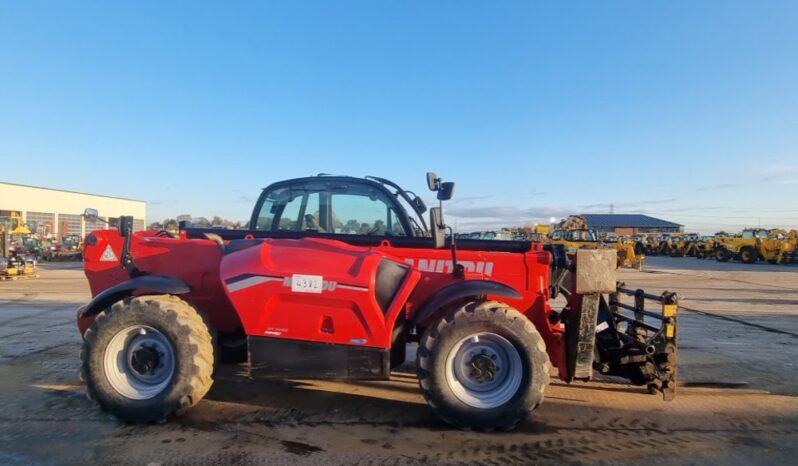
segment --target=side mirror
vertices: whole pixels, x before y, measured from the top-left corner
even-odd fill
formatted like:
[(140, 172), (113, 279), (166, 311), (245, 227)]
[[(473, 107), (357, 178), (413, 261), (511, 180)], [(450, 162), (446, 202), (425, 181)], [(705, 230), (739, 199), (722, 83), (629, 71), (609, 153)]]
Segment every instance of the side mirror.
[(453, 197), (455, 184), (454, 182), (445, 182), (440, 184), (439, 189), (437, 194), (437, 198), (442, 201), (449, 200)]
[(99, 210), (91, 208), (87, 208), (84, 210), (83, 217), (88, 221), (95, 221), (97, 220), (99, 216), (98, 211)]
[(445, 247), (445, 226), (443, 221), (442, 210), (438, 207), (430, 208), (430, 224), (434, 247), (437, 249)]
[(118, 230), (121, 236), (128, 237), (132, 235), (133, 231), (133, 216), (120, 216)]
[(427, 172), (427, 181), (428, 187), (431, 191), (435, 191), (439, 189), (440, 180), (434, 172)]

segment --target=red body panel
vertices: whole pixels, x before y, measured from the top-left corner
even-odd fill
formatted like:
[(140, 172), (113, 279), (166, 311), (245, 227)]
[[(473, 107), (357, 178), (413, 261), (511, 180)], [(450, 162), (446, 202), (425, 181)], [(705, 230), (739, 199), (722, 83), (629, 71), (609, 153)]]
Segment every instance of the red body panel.
[[(410, 319), (422, 304), (444, 286), (458, 280), (452, 275), (451, 252), (447, 249), (393, 247), (388, 239), (377, 247), (356, 247), (337, 240), (318, 238), (292, 239), (267, 239), (260, 245), (240, 250), (223, 256), (217, 243), (209, 240), (163, 238), (150, 231), (134, 234), (131, 249), (137, 268), (150, 274), (179, 277), (190, 285), (191, 291), (182, 297), (203, 311), (218, 331), (232, 331), (242, 327), (248, 335), (252, 335), (389, 348), (394, 324), (402, 311)], [(549, 287), (551, 254), (535, 242), (526, 253), (459, 250), (457, 259), (466, 269), (466, 279), (488, 279), (503, 283), (522, 293), (521, 299), (497, 298), (515, 307), (532, 321), (545, 340), (550, 358), (563, 375), (565, 370), (565, 350), (562, 325), (550, 323)], [(130, 277), (117, 260), (102, 261), (101, 257), (109, 244), (117, 258), (121, 256), (122, 238), (114, 229), (92, 232), (98, 241), (85, 247), (85, 269), (93, 295)], [(410, 274), (386, 311), (381, 309), (374, 297), (375, 277), (378, 264), (385, 258), (412, 265)], [(294, 274), (323, 276), (326, 289), (319, 294), (291, 292), (290, 277)], [(249, 280), (248, 286), (224, 284), (228, 281), (245, 279), (247, 274), (268, 279)], [(82, 333), (92, 322), (79, 322)]]
[[(218, 244), (210, 240), (184, 240), (156, 236), (152, 230), (135, 233), (131, 246), (131, 252), (137, 266), (141, 271), (155, 275), (171, 276), (180, 278), (190, 285), (191, 291), (182, 297), (206, 313), (217, 331), (235, 331), (241, 327), (241, 323), (235, 310), (226, 296), (219, 277), (219, 266), (222, 255)], [(116, 230), (102, 230), (91, 233), (98, 241), (92, 246), (87, 242), (84, 251), (84, 267), (93, 296), (110, 287), (130, 279), (128, 272), (122, 268), (119, 259), (122, 251), (123, 239)], [(102, 261), (101, 258), (109, 244), (117, 260)]]
[[(394, 305), (383, 311), (375, 298), (376, 274), (379, 264), (386, 257), (381, 252), (336, 241), (316, 239), (267, 239), (260, 245), (235, 252), (224, 257), (221, 264), (221, 278), (224, 283), (239, 276), (239, 281), (226, 284), (228, 296), (237, 310), (247, 335), (266, 336), (343, 344), (354, 344), (387, 348), (391, 347), (391, 331), (402, 306), (419, 280), (421, 273), (414, 269), (393, 301)], [(295, 274), (318, 276), (324, 278), (321, 292), (292, 292), (291, 277)]]

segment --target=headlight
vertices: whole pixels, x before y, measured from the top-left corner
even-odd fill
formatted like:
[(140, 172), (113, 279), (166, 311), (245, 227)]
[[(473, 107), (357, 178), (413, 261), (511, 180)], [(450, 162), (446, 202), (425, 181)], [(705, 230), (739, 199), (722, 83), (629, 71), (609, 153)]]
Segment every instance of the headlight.
[(52, 252), (52, 250), (56, 250), (56, 247), (52, 246), (49, 248)]

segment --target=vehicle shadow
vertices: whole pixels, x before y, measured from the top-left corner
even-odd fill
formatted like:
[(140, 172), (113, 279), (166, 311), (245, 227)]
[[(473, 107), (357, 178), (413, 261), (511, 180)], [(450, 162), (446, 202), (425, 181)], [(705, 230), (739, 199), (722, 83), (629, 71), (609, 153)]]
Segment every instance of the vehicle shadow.
[[(263, 378), (254, 379), (247, 376), (244, 366), (220, 367), (213, 387), (206, 399), (214, 402), (199, 405), (177, 420), (184, 425), (193, 427), (229, 422), (267, 426), (288, 425), (329, 425), (348, 426), (363, 425), (380, 426), (384, 428), (413, 427), (439, 431), (459, 431), (436, 417), (423, 398), (414, 373), (402, 371), (392, 373), (392, 379), (388, 381), (338, 381), (303, 379), (299, 380), (287, 380)], [(552, 388), (558, 390), (560, 396), (553, 394), (547, 395), (548, 404), (565, 402), (581, 405), (586, 401), (568, 395), (573, 391), (582, 392), (586, 389), (594, 393), (605, 392), (640, 396), (647, 393), (646, 387), (631, 386), (627, 382), (603, 377), (598, 384), (577, 383), (573, 384), (552, 380)], [(535, 416), (518, 427), (515, 432), (538, 433), (547, 432), (553, 429), (542, 416)]]

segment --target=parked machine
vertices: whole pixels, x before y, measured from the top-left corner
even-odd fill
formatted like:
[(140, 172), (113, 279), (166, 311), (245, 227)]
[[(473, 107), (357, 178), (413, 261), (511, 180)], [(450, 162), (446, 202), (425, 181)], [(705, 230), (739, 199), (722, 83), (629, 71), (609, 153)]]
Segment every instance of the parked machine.
[(795, 230), (787, 231), (783, 229), (770, 229), (766, 238), (758, 238), (755, 247), (759, 258), (773, 264), (785, 264), (798, 262), (798, 232)]
[[(678, 328), (676, 296), (672, 293), (656, 295), (619, 286), (615, 280), (615, 251), (581, 249), (567, 256), (564, 245), (517, 241), (456, 240), (443, 220), (442, 203), (452, 197), (454, 185), (429, 172), (426, 182), (442, 204), (429, 210), (429, 225), (424, 218), (425, 202), (387, 179), (323, 176), (295, 179), (272, 184), (261, 193), (247, 230), (180, 229), (179, 235), (150, 231), (132, 233), (132, 217), (121, 217), (118, 229), (93, 231), (86, 239), (84, 265), (94, 299), (78, 311), (78, 327), (83, 338), (82, 373), (89, 395), (101, 408), (128, 422), (161, 421), (198, 403), (212, 386), (215, 361), (236, 355), (247, 363), (251, 376), (357, 379), (389, 379), (392, 368), (404, 362), (407, 342), (418, 342), (416, 366), (421, 391), (436, 415), (454, 426), (487, 430), (512, 429), (542, 402), (552, 364), (563, 381), (589, 380), (595, 371), (624, 378), (670, 400), (675, 395)], [(366, 234), (344, 230), (349, 219), (375, 226)], [(567, 298), (565, 308), (555, 311), (550, 301), (559, 294)], [(239, 341), (246, 351), (229, 354)], [(86, 217), (97, 219), (97, 212), (87, 208)], [(634, 295), (634, 304), (623, 303)]]
[(718, 242), (715, 249), (715, 258), (720, 262), (726, 262), (733, 258), (738, 259), (744, 263), (751, 264), (760, 259), (760, 255), (759, 246), (761, 242), (769, 237), (769, 231), (761, 228), (746, 229), (737, 237), (726, 238)]
[(11, 278), (21, 276), (34, 276), (36, 271), (36, 259), (25, 247), (22, 242), (15, 240), (14, 236), (5, 231), (0, 231), (0, 278)]
[(10, 235), (28, 235), (32, 233), (28, 226), (24, 223), (23, 218), (21, 213), (17, 211), (12, 211), (0, 210), (0, 232), (4, 232)]
[(695, 252), (696, 250), (695, 257), (699, 259), (714, 258), (715, 256), (715, 249), (717, 240), (715, 236), (707, 236), (709, 235), (700, 237), (696, 243)]
[(62, 262), (63, 261), (78, 261), (82, 259), (83, 249), (83, 240), (81, 236), (77, 234), (69, 234), (63, 236), (60, 241), (49, 242), (43, 249), (42, 254), (42, 259), (46, 261)]
[(669, 247), (669, 255), (672, 257), (696, 257), (698, 250), (698, 244), (701, 238), (697, 233), (689, 233), (684, 235), (670, 238)]
[(602, 242), (603, 246), (615, 249), (618, 256), (618, 267), (623, 267), (630, 266), (642, 270), (645, 259), (645, 254), (643, 249), (639, 247), (637, 241), (627, 236), (612, 234), (608, 234)]

